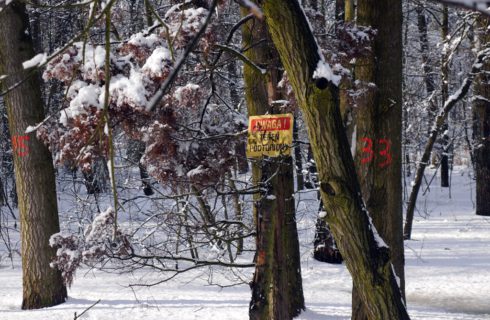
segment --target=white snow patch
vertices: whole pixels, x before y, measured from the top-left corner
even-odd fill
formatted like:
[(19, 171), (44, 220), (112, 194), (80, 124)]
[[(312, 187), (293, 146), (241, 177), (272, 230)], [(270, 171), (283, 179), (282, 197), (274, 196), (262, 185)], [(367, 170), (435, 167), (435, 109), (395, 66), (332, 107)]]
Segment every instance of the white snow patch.
[(29, 60), (23, 62), (22, 64), (24, 69), (27, 69), (39, 66), (45, 64), (47, 60), (47, 54), (45, 53), (42, 53), (38, 54)]
[(182, 103), (182, 93), (185, 91), (192, 91), (197, 90), (199, 89), (199, 85), (188, 83), (187, 85), (183, 86), (177, 88), (174, 93), (173, 96), (179, 103)]
[[(101, 89), (99, 86), (91, 84), (88, 85), (80, 80), (77, 84), (79, 86), (74, 86), (69, 90), (68, 95), (73, 95), (74, 97), (70, 102), (69, 106), (61, 111), (59, 122), (67, 127), (68, 119), (73, 118), (82, 114), (87, 114), (85, 107), (93, 106), (98, 108), (102, 108), (102, 104), (100, 103), (98, 98), (100, 94)], [(79, 91), (75, 94), (76, 89)]]
[(335, 85), (338, 86), (340, 82), (341, 78), (341, 76), (334, 74), (334, 73), (330, 65), (323, 60), (322, 59), (318, 61), (317, 66), (313, 74), (313, 79), (317, 79), (324, 78), (331, 82)]
[(167, 48), (163, 47), (157, 47), (148, 58), (142, 68), (142, 72), (148, 72), (154, 76), (163, 76), (163, 71), (167, 66), (171, 65), (171, 53)]

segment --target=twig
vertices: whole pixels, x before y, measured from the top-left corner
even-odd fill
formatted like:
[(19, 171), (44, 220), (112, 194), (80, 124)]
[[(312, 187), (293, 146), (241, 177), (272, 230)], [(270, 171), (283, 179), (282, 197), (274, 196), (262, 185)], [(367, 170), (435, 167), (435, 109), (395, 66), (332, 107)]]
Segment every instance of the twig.
[(82, 316), (89, 310), (99, 303), (102, 300), (100, 299), (98, 300), (90, 306), (83, 311), (80, 315), (77, 315), (77, 312), (74, 313), (74, 320), (76, 320), (80, 318)]

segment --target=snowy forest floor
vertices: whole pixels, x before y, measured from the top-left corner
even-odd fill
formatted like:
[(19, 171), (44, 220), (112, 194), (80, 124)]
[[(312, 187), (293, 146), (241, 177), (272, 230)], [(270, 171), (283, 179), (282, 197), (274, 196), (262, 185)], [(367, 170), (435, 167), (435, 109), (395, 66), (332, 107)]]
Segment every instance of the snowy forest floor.
[[(469, 176), (470, 170), (460, 168), (452, 173), (451, 198), (448, 188), (440, 188), (438, 178), (434, 180), (426, 196), (420, 195), (413, 231), (412, 240), (405, 242), (406, 266), (406, 290), (409, 313), (412, 319), (476, 319), (490, 319), (490, 229), (490, 218), (475, 216), (473, 207), (474, 183)], [(79, 319), (125, 319), (138, 320), (165, 319), (188, 320), (192, 319), (207, 320), (248, 319), (248, 305), (251, 294), (247, 284), (254, 270), (243, 271), (244, 284), (238, 286), (224, 287), (210, 286), (208, 281), (211, 276), (215, 279), (225, 276), (218, 271), (211, 273), (207, 270), (193, 270), (159, 286), (132, 288), (127, 285), (159, 279), (159, 274), (152, 271), (142, 270), (129, 274), (119, 275), (85, 268), (79, 271), (69, 292), (69, 301), (59, 306), (33, 311), (20, 311), (22, 292), (20, 259), (17, 254), (12, 265), (9, 260), (0, 260), (0, 320), (21, 319), (38, 320), (73, 319), (75, 312), (80, 313), (100, 299), (99, 303)], [(316, 262), (311, 257), (312, 243), (314, 231), (315, 215), (302, 215), (298, 222), (301, 242), (303, 283), (307, 309), (298, 319), (312, 320), (323, 319), (350, 319), (351, 278), (344, 265), (334, 265)], [(429, 170), (427, 174), (428, 180), (433, 172)]]

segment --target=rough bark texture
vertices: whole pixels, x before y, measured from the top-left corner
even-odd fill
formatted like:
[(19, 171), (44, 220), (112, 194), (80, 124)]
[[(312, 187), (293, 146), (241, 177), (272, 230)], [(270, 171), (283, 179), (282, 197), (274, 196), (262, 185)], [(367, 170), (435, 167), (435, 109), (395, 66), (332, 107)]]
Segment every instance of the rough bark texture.
[(409, 319), (391, 266), (389, 249), (377, 242), (374, 228), (370, 223), (368, 214), (364, 206), (349, 146), (342, 122), (338, 104), (338, 88), (331, 84), (323, 90), (317, 88), (312, 76), (320, 58), (315, 40), (300, 6), (297, 1), (285, 0), (264, 1), (264, 12), (272, 37), (294, 90), (298, 103), (302, 109), (307, 126), (312, 149), (319, 175), (321, 195), (327, 212), (326, 218), (338, 243), (339, 248), (367, 310), (369, 319)]
[[(474, 152), (476, 183), (476, 215), (490, 216), (490, 121), (490, 61), (485, 61), (483, 68), (483, 72), (478, 75), (475, 81), (473, 107), (473, 126)], [(486, 46), (490, 45), (490, 35), (488, 31), (489, 22), (488, 17), (480, 16), (477, 22), (478, 29), (477, 33), (478, 37), (478, 47), (481, 49)]]
[[(23, 282), (23, 309), (32, 309), (52, 306), (64, 302), (67, 296), (66, 289), (63, 284), (60, 272), (49, 267), (49, 263), (57, 250), (50, 247), (48, 241), (50, 236), (59, 231), (56, 191), (53, 166), (51, 155), (46, 146), (36, 139), (35, 132), (28, 135), (29, 140), (23, 140), (24, 147), (18, 144), (14, 151), (14, 161), (21, 227), (21, 239)], [(0, 13), (0, 74), (8, 74), (6, 86), (12, 85), (25, 77), (28, 73), (22, 69), (22, 62), (31, 59), (34, 55), (29, 29), (28, 18), (24, 3), (15, 0)], [(5, 96), (8, 115), (10, 132), (14, 140), (21, 136), (25, 136), (25, 129), (30, 125), (35, 125), (44, 119), (44, 112), (41, 100), (40, 85), (37, 76), (33, 76)]]
[[(255, 204), (255, 220), (257, 228), (256, 245), (256, 268), (251, 285), (252, 291), (249, 313), (250, 319), (265, 320), (284, 320), (291, 319), (299, 314), (305, 308), (302, 287), (299, 244), (295, 218), (293, 162), (291, 156), (276, 158), (266, 158), (258, 160), (254, 163), (252, 168), (254, 184), (262, 184), (266, 191), (254, 196)], [(278, 78), (278, 69), (279, 61), (264, 22), (251, 20), (243, 27), (243, 37), (244, 47), (249, 47), (265, 39), (261, 44), (254, 47), (245, 53), (249, 59), (262, 67), (266, 68), (268, 72), (266, 76), (261, 75), (247, 65), (244, 66), (244, 76), (246, 100), (249, 116), (270, 113), (278, 113), (271, 106), (271, 102), (279, 98), (276, 90)]]
[[(400, 289), (404, 297), (404, 252), (402, 228), (403, 224), (402, 199), (402, 150), (401, 146), (402, 106), (402, 5), (400, 0), (358, 0), (358, 8), (357, 21), (359, 25), (370, 26), (378, 30), (373, 45), (372, 55), (358, 59), (355, 73), (358, 80), (368, 83), (374, 83), (376, 88), (370, 88), (357, 111), (356, 116), (357, 134), (355, 163), (357, 168), (363, 197), (369, 213), (377, 230), (389, 246), (391, 250), (391, 261), (400, 280)], [(356, 288), (354, 286), (352, 305), (352, 319), (363, 319), (367, 317)]]

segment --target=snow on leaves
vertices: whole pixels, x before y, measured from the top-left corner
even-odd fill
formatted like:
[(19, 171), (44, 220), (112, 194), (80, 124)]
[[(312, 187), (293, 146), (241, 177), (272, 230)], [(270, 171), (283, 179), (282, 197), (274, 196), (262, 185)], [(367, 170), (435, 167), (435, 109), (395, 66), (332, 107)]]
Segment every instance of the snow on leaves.
[(131, 248), (127, 237), (118, 230), (115, 239), (112, 239), (113, 234), (114, 214), (113, 208), (109, 207), (107, 210), (101, 213), (93, 220), (92, 224), (88, 225), (85, 230), (83, 235), (64, 235), (60, 233), (53, 234), (50, 238), (49, 243), (51, 247), (57, 248), (57, 254), (49, 266), (59, 269), (62, 273), (63, 279), (66, 285), (71, 286), (77, 268), (82, 264), (86, 264), (90, 265), (102, 262), (109, 256), (114, 255), (127, 255)]
[[(208, 13), (205, 8), (193, 8), (182, 10), (173, 7), (166, 15), (165, 26), (154, 29), (152, 34), (140, 32), (118, 45), (111, 48), (110, 61), (109, 107), (110, 125), (116, 129), (122, 129), (129, 138), (143, 141), (147, 145), (142, 160), (151, 175), (162, 182), (172, 178), (182, 181), (191, 180), (193, 176), (186, 173), (198, 167), (202, 168), (200, 178), (207, 177), (212, 180), (218, 179), (234, 161), (234, 154), (236, 139), (232, 133), (243, 130), (245, 121), (238, 121), (227, 107), (209, 100), (204, 111), (202, 108), (210, 91), (204, 68), (196, 58), (198, 54), (208, 55), (215, 37), (210, 29), (200, 41), (190, 68), (185, 69), (177, 78), (174, 85), (163, 98), (156, 110), (149, 112), (145, 110), (145, 106), (173, 69), (175, 62), (204, 22)], [(56, 79), (62, 82), (66, 89), (66, 101), (58, 122), (53, 121), (38, 130), (38, 136), (44, 140), (56, 154), (56, 161), (61, 164), (75, 164), (89, 172), (94, 161), (107, 155), (108, 145), (107, 137), (101, 135), (105, 92), (105, 47), (80, 42), (75, 44), (49, 63), (43, 76), (45, 80)]]

